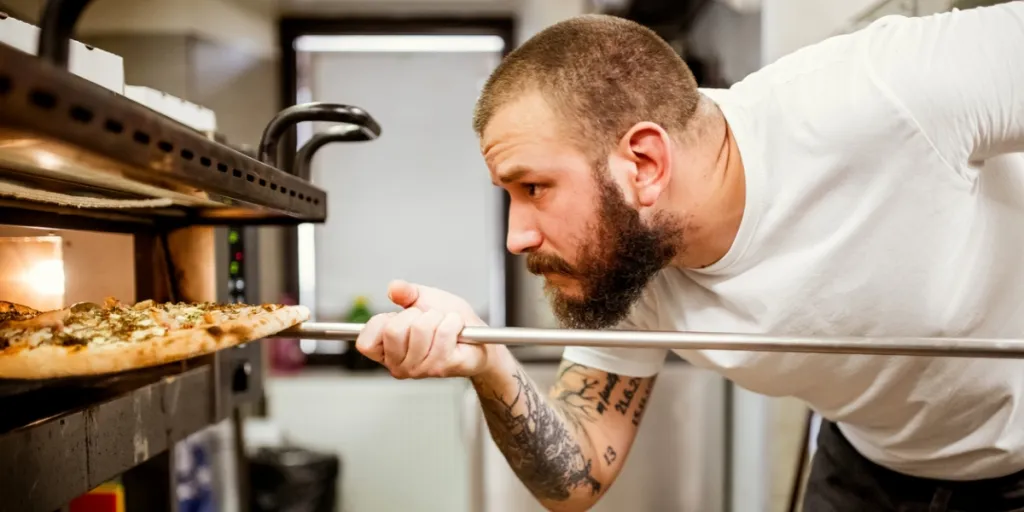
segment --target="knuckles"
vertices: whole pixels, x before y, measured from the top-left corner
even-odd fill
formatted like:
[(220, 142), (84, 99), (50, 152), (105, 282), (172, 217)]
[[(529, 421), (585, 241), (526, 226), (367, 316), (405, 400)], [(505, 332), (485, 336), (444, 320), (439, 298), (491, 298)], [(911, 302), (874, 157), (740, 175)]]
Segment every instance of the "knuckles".
[(403, 328), (403, 326), (396, 324), (392, 322), (385, 326), (383, 333), (384, 339), (392, 341), (404, 339), (406, 338), (407, 329)]
[(415, 335), (416, 340), (425, 340), (428, 342), (433, 339), (444, 317), (444, 316), (436, 312), (427, 312), (414, 319), (410, 327), (410, 335)]
[[(392, 377), (399, 380), (416, 379), (448, 378), (456, 376), (460, 373), (453, 359), (454, 351), (452, 340), (457, 338), (465, 324), (461, 315), (451, 312), (446, 314), (435, 311), (423, 312), (413, 307), (397, 314), (393, 313), (380, 314), (370, 319), (364, 332), (357, 340), (356, 347), (362, 352), (370, 350), (378, 340), (386, 346), (388, 355), (383, 363)], [(404, 361), (415, 343), (425, 343), (431, 346), (425, 360), (417, 361)], [(397, 352), (402, 352), (397, 360), (390, 360)]]

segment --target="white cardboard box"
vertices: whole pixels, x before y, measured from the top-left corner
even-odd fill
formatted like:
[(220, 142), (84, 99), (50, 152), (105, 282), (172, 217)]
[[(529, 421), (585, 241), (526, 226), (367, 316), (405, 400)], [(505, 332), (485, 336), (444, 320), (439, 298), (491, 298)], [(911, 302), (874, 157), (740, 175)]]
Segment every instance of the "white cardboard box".
[(213, 111), (206, 108), (154, 89), (146, 87), (126, 85), (124, 93), (127, 97), (183, 124), (201, 132), (213, 132), (217, 131), (216, 117)]
[[(125, 77), (123, 61), (122, 57), (96, 48), (90, 47), (80, 42), (72, 40), (69, 55), (69, 63), (70, 71), (75, 74), (100, 85), (119, 94), (124, 94)], [(0, 19), (0, 42), (34, 55), (37, 53), (39, 28), (11, 17)]]

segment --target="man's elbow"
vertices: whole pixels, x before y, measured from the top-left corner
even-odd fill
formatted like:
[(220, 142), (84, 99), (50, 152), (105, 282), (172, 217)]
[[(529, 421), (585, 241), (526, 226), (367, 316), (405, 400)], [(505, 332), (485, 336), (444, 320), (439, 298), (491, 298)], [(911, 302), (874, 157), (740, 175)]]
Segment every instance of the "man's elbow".
[(542, 502), (541, 504), (550, 512), (585, 512), (591, 509), (600, 499), (600, 495), (595, 497), (579, 498), (574, 499), (563, 502)]
[(586, 493), (579, 489), (565, 500), (559, 500), (543, 499), (539, 500), (542, 506), (550, 512), (586, 512), (595, 506), (603, 497), (614, 480), (614, 476), (610, 479), (600, 481), (605, 483), (601, 483), (599, 487), (589, 487)]

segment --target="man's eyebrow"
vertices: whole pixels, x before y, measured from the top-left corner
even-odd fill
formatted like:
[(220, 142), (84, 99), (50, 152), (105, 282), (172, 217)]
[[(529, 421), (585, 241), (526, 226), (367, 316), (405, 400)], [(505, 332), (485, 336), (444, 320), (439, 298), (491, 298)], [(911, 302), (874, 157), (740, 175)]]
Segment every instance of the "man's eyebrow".
[(500, 173), (498, 176), (498, 179), (501, 183), (506, 184), (512, 183), (522, 179), (522, 177), (528, 173), (528, 169), (521, 167), (516, 167), (504, 173)]

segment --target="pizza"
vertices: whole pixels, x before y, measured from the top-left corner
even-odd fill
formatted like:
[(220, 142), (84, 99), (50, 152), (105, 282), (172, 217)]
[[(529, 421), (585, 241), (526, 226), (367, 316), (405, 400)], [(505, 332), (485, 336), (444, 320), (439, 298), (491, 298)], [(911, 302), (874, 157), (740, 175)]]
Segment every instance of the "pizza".
[(0, 379), (40, 379), (107, 374), (175, 362), (269, 336), (307, 320), (310, 312), (302, 306), (195, 303), (156, 303), (150, 300), (127, 305), (115, 299), (107, 299), (104, 304), (80, 303), (64, 309), (42, 312), (21, 305), (0, 301)]

